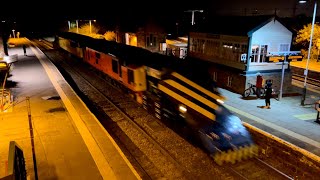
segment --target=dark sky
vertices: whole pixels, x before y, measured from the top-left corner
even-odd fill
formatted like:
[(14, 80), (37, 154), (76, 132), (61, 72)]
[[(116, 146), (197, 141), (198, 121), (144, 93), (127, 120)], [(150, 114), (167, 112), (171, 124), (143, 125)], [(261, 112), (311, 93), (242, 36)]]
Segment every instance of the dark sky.
[(185, 13), (184, 10), (197, 9), (202, 9), (206, 11), (203, 15), (208, 16), (211, 14), (221, 14), (246, 15), (272, 13), (277, 9), (277, 14), (283, 16), (293, 16), (295, 6), (297, 15), (302, 12), (306, 12), (312, 15), (313, 8), (313, 4), (305, 5), (298, 5), (294, 3), (298, 0), (269, 0), (265, 1), (253, 0), (193, 0), (189, 2), (185, 0), (170, 0), (148, 1), (123, 1), (119, 0), (107, 1), (88, 0), (82, 1), (68, 1), (57, 0), (55, 1), (26, 1), (18, 2), (6, 1), (1, 3), (8, 3), (8, 5), (2, 4), (2, 9), (0, 13), (0, 17), (10, 19), (17, 22), (15, 26), (23, 29), (45, 31), (54, 29), (59, 23), (71, 19), (104, 19), (105, 24), (113, 24), (120, 20), (124, 23), (135, 23), (140, 20), (150, 17), (155, 17), (163, 22), (174, 23), (182, 18), (189, 18), (191, 22), (191, 13)]

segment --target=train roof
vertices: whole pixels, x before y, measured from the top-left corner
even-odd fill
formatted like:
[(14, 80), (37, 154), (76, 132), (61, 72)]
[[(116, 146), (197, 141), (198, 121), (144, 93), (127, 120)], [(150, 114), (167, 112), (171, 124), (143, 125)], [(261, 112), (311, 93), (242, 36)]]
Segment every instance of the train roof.
[(207, 88), (211, 88), (210, 78), (207, 72), (208, 65), (204, 62), (200, 61), (194, 61), (190, 59), (181, 59), (177, 57), (173, 56), (169, 56), (157, 53), (141, 48), (119, 43), (113, 41), (109, 41), (102, 39), (96, 39), (89, 36), (68, 32), (59, 32), (58, 36), (78, 42), (82, 47), (88, 47), (97, 51), (112, 55), (116, 57), (125, 61), (127, 65), (143, 65), (162, 71), (166, 71), (171, 72), (175, 71), (187, 77), (193, 81), (198, 83), (203, 86)]

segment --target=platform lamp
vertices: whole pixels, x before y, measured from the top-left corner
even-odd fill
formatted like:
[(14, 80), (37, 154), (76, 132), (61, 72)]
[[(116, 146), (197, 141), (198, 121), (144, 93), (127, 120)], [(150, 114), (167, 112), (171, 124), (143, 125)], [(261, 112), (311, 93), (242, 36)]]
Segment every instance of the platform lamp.
[[(307, 90), (307, 83), (308, 69), (310, 58), (311, 51), (312, 47), (312, 43), (314, 28), (316, 14), (317, 8), (317, 1), (315, 0), (314, 3), (314, 8), (312, 20), (312, 26), (311, 30), (309, 46), (308, 50), (308, 54), (307, 59), (306, 68), (304, 72), (304, 85), (302, 94), (301, 105), (303, 106), (305, 105), (305, 101)], [(299, 3), (302, 4), (306, 3), (309, 0), (299, 0)]]
[(191, 12), (192, 14), (191, 21), (191, 25), (194, 25), (195, 24), (194, 17), (194, 13), (197, 12), (203, 13), (203, 10), (187, 10), (183, 12)]

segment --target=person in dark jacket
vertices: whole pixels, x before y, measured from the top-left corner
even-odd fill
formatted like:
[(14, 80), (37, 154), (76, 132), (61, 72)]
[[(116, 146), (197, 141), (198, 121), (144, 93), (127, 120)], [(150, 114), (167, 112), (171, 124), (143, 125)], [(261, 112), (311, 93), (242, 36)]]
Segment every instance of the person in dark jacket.
[(27, 45), (23, 44), (23, 48), (24, 56), (27, 56), (26, 51), (26, 46)]
[(259, 99), (261, 96), (261, 90), (263, 87), (263, 80), (262, 76), (258, 71), (256, 81), (256, 94)]
[(271, 104), (270, 100), (272, 96), (272, 84), (269, 80), (269, 83), (268, 81), (266, 87), (265, 98), (266, 108), (270, 109)]

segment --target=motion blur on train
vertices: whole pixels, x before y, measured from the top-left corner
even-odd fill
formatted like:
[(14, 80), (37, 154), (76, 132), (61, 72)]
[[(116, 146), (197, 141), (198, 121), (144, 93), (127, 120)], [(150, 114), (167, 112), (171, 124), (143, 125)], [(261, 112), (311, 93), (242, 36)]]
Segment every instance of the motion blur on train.
[(219, 164), (226, 162), (234, 163), (253, 156), (258, 153), (258, 149), (253, 140), (250, 134), (239, 118), (223, 106), (224, 98), (215, 87), (210, 88), (211, 84), (207, 87), (197, 79), (205, 80), (206, 76), (200, 76), (201, 73), (205, 74), (202, 68), (197, 70), (196, 65), (177, 58), (159, 54), (140, 48), (101, 39), (96, 39), (83, 35), (67, 32), (60, 32), (56, 38), (56, 42), (60, 48), (70, 53), (91, 66), (101, 75), (113, 84), (132, 96), (146, 110), (183, 137), (202, 148)]

